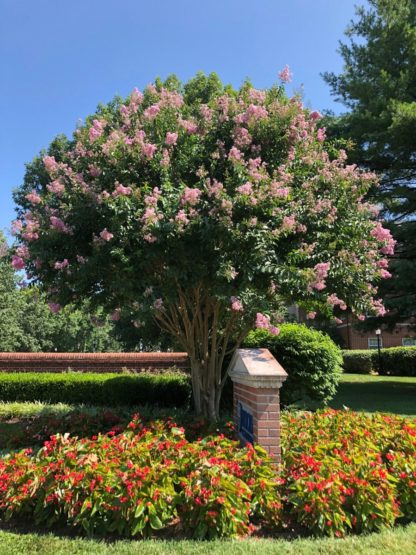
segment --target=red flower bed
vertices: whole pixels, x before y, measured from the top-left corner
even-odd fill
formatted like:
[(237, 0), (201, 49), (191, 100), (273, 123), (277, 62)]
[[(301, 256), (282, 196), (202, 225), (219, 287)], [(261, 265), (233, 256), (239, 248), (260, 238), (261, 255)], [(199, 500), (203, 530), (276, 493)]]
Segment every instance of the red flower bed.
[(61, 523), (81, 528), (90, 533), (105, 535), (115, 533), (126, 536), (147, 536), (161, 532), (164, 536), (181, 534), (201, 538), (246, 535), (263, 526), (275, 531), (290, 526), (301, 526), (315, 534), (343, 535), (349, 531), (359, 532), (377, 530), (401, 520), (416, 520), (416, 421), (380, 415), (368, 416), (347, 411), (329, 411), (314, 413), (287, 414), (283, 421), (283, 466), (278, 470), (260, 448), (242, 447), (221, 433), (198, 439), (202, 423), (188, 423), (188, 435), (170, 420), (146, 425), (137, 417), (120, 432), (118, 428), (106, 434), (80, 439), (62, 435), (53, 435), (36, 455), (29, 450), (0, 459), (0, 510), (6, 518), (23, 517), (45, 526)]
[(416, 421), (399, 417), (377, 414), (369, 416), (349, 411), (328, 410), (315, 413), (305, 413), (286, 417), (284, 435), (285, 492), (287, 505), (293, 519), (315, 533), (341, 536), (350, 530), (357, 532), (377, 530), (385, 526), (391, 526), (399, 519), (416, 520)]
[(121, 432), (130, 419), (126, 414), (121, 415), (109, 410), (99, 410), (94, 414), (82, 411), (75, 411), (63, 416), (38, 416), (30, 418), (22, 418), (19, 423), (15, 425), (11, 434), (3, 433), (0, 437), (0, 449), (20, 448), (30, 446), (42, 445), (51, 435), (67, 432), (74, 436), (83, 437), (88, 437), (101, 433), (105, 433), (110, 431)]
[(221, 434), (190, 443), (185, 437), (184, 430), (171, 422), (155, 422), (147, 428), (138, 419), (134, 419), (122, 434), (111, 432), (88, 439), (69, 438), (67, 434), (51, 437), (35, 457), (30, 449), (0, 460), (0, 510), (5, 511), (6, 517), (23, 516), (34, 518), (36, 523), (49, 526), (58, 522), (79, 526), (89, 533), (107, 534), (114, 532), (127, 536), (146, 535), (169, 526), (174, 528), (173, 533), (180, 531), (195, 537), (207, 537), (241, 535), (247, 534), (258, 519), (272, 524), (280, 520), (281, 505), (278, 492), (280, 480), (261, 449), (243, 448)]

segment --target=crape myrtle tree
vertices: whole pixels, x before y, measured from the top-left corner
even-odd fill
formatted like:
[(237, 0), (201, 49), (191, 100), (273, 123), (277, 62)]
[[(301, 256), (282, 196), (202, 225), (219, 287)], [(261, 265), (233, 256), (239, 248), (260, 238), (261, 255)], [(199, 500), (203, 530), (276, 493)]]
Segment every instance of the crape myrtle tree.
[[(20, 209), (14, 227), (17, 238), (13, 266), (23, 268), (48, 291), (51, 310), (87, 298), (104, 307), (115, 321), (127, 315), (134, 327), (145, 326), (150, 317), (189, 353), (195, 411), (213, 420), (219, 417), (220, 397), (227, 376), (222, 364), (255, 325), (278, 334), (275, 317), (285, 302), (297, 302), (306, 308), (311, 319), (318, 310), (328, 315), (350, 308), (360, 317), (367, 312), (379, 313), (384, 310), (372, 283), (386, 274), (384, 255), (393, 251), (393, 239), (375, 218), (376, 209), (362, 200), (375, 177), (345, 163), (345, 154), (326, 145), (324, 130), (319, 126), (320, 114), (304, 108), (299, 97), (287, 98), (282, 84), (258, 91), (248, 81), (238, 90), (223, 86), (216, 75), (198, 75), (183, 87), (174, 76), (147, 86), (143, 93), (135, 89), (125, 101), (119, 98), (102, 107), (75, 131), (72, 141), (60, 137), (51, 146), (48, 153), (28, 166), (25, 182), (15, 196)], [(282, 82), (291, 78), (287, 66), (280, 74)]]

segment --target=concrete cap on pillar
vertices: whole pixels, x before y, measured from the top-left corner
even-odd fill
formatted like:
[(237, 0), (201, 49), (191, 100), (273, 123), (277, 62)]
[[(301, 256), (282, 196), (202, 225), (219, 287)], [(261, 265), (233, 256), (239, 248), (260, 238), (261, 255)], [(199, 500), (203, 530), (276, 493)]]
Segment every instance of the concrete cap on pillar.
[(263, 348), (257, 349), (238, 349), (234, 354), (229, 367), (229, 375), (233, 382), (246, 384), (256, 388), (280, 388), (282, 384), (287, 378), (287, 373), (279, 363), (273, 356), (268, 349)]

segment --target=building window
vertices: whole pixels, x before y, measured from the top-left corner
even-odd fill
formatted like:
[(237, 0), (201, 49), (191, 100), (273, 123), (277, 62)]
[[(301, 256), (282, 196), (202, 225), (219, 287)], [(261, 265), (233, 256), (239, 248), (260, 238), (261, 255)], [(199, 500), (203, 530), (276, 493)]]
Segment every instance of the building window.
[(416, 338), (403, 338), (402, 341), (402, 346), (405, 347), (411, 347), (416, 346)]
[[(371, 349), (377, 349), (378, 347), (378, 338), (376, 337), (369, 337), (368, 340), (368, 348)], [(383, 345), (382, 341), (382, 337), (380, 337), (380, 347), (384, 346)]]

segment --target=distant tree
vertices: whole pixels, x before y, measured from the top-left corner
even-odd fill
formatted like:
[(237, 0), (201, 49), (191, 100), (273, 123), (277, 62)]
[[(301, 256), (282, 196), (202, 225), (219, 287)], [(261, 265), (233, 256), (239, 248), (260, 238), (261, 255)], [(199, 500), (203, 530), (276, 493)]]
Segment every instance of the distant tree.
[[(373, 220), (373, 207), (360, 201), (374, 181), (374, 176), (344, 165), (344, 152), (326, 149), (324, 130), (319, 126), (320, 114), (306, 110), (298, 98), (287, 99), (282, 85), (259, 91), (246, 82), (238, 91), (223, 86), (217, 77), (198, 75), (183, 87), (174, 77), (147, 87), (143, 94), (136, 89), (126, 101), (119, 99), (99, 108), (74, 135), (73, 140), (55, 140), (46, 156), (29, 164), (25, 181), (15, 198), (21, 208), (15, 226), (18, 244), (13, 262), (16, 268), (25, 266), (33, 279), (47, 291), (51, 309), (57, 313), (63, 305), (88, 301), (110, 313), (113, 322), (125, 317), (138, 329), (152, 319), (190, 354), (195, 410), (213, 420), (219, 417), (220, 397), (227, 377), (222, 362), (236, 349), (253, 325), (278, 333), (275, 316), (287, 300), (307, 306), (311, 319), (317, 309), (329, 314), (350, 307), (359, 315), (367, 311), (383, 312), (380, 300), (374, 300), (372, 283), (385, 275), (383, 254), (392, 252), (393, 242), (389, 232)], [(290, 78), (288, 67), (280, 75), (283, 82)]]
[(50, 311), (44, 297), (40, 293), (38, 289), (34, 287), (30, 287), (19, 290), (18, 295), (19, 299), (18, 308), (16, 312), (20, 333), (19, 341), (14, 350), (20, 352), (53, 352), (55, 349), (54, 339), (57, 335), (58, 320), (54, 314)]
[(381, 216), (386, 219), (398, 244), (391, 264), (392, 279), (383, 283), (380, 291), (384, 297), (393, 322), (398, 318), (416, 316), (416, 88), (416, 0), (368, 0), (369, 8), (357, 7), (357, 19), (348, 26), (346, 33), (348, 41), (340, 44), (340, 53), (344, 60), (344, 67), (341, 74), (327, 73), (323, 76), (337, 99), (350, 110), (338, 117), (328, 118), (327, 125), (330, 136), (349, 140), (349, 159), (364, 168), (377, 172), (380, 178), (380, 188), (371, 188), (369, 197), (382, 205)]
[(64, 308), (57, 316), (58, 322), (54, 337), (54, 344), (56, 349), (61, 352), (117, 352), (122, 350), (122, 345), (116, 338), (114, 332), (114, 325), (102, 309), (89, 310), (88, 304), (84, 304), (81, 308), (77, 308), (70, 306)]
[(36, 287), (31, 286), (19, 291), (19, 308), (16, 312), (20, 333), (19, 340), (14, 350), (22, 352), (116, 352), (122, 349), (120, 342), (115, 338), (113, 323), (99, 310), (90, 311), (86, 303), (79, 308), (70, 305), (57, 314), (52, 313), (48, 305), (45, 295)]
[(10, 260), (7, 243), (2, 233), (0, 231), (0, 351), (11, 352), (15, 350), (19, 343), (21, 335), (18, 319), (18, 314), (20, 302), (17, 287), (17, 277), (13, 269), (10, 264)]

